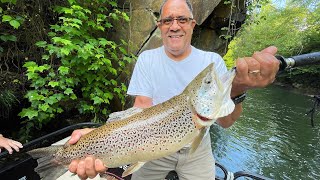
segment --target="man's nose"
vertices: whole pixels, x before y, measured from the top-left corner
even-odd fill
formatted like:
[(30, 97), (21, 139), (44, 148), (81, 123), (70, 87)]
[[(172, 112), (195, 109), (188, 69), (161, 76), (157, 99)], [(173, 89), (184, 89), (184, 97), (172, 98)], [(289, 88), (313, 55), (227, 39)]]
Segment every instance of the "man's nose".
[(175, 31), (179, 30), (181, 27), (178, 23), (179, 22), (175, 19), (174, 19), (171, 26), (170, 25), (170, 30)]

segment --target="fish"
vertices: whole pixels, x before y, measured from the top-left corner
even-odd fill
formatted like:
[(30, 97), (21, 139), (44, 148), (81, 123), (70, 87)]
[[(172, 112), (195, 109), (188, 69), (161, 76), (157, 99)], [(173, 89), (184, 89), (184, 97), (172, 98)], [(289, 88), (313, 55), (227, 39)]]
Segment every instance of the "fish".
[(162, 103), (148, 108), (143, 108), (133, 107), (123, 111), (111, 113), (106, 123), (103, 125), (82, 136), (76, 144), (71, 145), (67, 143), (63, 145), (55, 145), (31, 150), (26, 152), (38, 161), (38, 165), (35, 170), (43, 180), (52, 180), (58, 178), (68, 170), (68, 166), (73, 159), (82, 159), (89, 155), (93, 155), (97, 158), (101, 159), (106, 167), (112, 168), (130, 164), (130, 166), (123, 172), (122, 177), (128, 176), (143, 166), (146, 162), (173, 154), (187, 145), (190, 145), (190, 153), (193, 153), (199, 145), (207, 130), (218, 118), (226, 116), (234, 111), (235, 105), (230, 96), (232, 86), (232, 82), (236, 74), (235, 69), (229, 70), (219, 77), (212, 62), (192, 80), (181, 93)]

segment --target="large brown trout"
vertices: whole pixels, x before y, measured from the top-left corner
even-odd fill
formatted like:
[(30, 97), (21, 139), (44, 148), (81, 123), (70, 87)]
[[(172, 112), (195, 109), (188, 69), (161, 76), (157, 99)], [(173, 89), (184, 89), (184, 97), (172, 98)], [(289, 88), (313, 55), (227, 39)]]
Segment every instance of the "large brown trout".
[(145, 162), (172, 154), (188, 144), (192, 144), (190, 153), (194, 152), (200, 143), (208, 127), (214, 123), (218, 118), (223, 117), (229, 114), (233, 111), (235, 106), (230, 97), (230, 93), (233, 79), (235, 75), (235, 69), (231, 70), (220, 77), (217, 75), (214, 64), (210, 64), (189, 83), (182, 93), (162, 103), (149, 108), (143, 109), (133, 107), (124, 111), (114, 113), (110, 115), (106, 124), (81, 137), (79, 141), (73, 145), (66, 144), (63, 146), (53, 146), (32, 150), (28, 152), (32, 157), (38, 159), (38, 165), (34, 170), (45, 180), (50, 180), (55, 179), (67, 171), (67, 168), (72, 159), (84, 158), (89, 155), (93, 155), (102, 160), (106, 166), (110, 168), (130, 164), (132, 165), (123, 173), (123, 176), (127, 176), (140, 168)]

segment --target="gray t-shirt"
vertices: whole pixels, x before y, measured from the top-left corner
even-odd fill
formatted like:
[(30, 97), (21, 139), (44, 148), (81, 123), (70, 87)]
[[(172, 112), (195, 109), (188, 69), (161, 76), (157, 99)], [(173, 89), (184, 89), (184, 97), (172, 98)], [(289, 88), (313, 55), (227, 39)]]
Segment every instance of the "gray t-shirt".
[(220, 55), (212, 52), (208, 52), (200, 50), (192, 46), (191, 54), (186, 58), (180, 61), (175, 61), (169, 58), (166, 54), (163, 46), (152, 50), (143, 51), (139, 56), (132, 75), (127, 93), (127, 94), (137, 96), (137, 95), (151, 97), (153, 105), (161, 103), (181, 93), (190, 82), (206, 67), (211, 63), (214, 62), (216, 70), (220, 76), (227, 71), (227, 69), (224, 62)]

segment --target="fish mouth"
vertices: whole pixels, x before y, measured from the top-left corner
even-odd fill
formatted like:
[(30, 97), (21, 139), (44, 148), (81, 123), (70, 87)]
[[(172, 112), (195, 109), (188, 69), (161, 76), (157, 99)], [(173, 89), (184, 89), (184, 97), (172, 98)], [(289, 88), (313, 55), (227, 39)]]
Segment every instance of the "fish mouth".
[(199, 115), (201, 114), (196, 113), (196, 116), (203, 121), (210, 121), (213, 120), (206, 117)]

